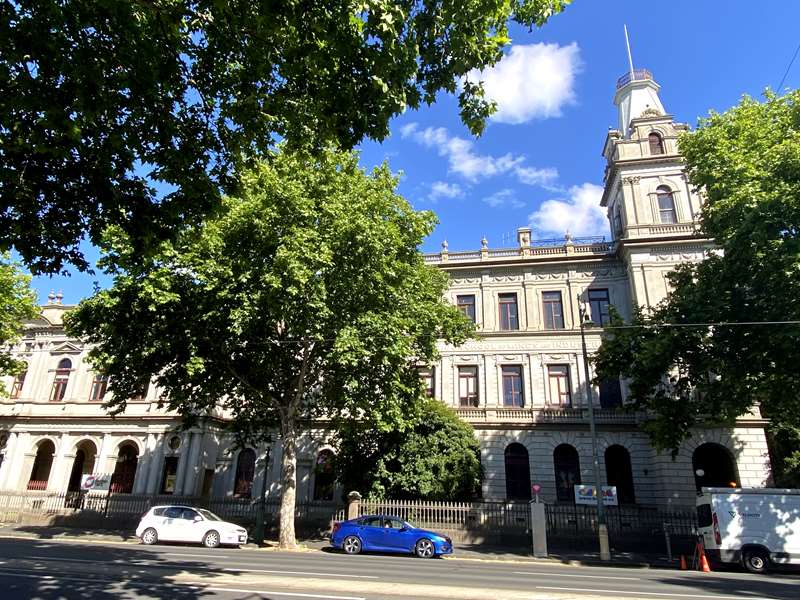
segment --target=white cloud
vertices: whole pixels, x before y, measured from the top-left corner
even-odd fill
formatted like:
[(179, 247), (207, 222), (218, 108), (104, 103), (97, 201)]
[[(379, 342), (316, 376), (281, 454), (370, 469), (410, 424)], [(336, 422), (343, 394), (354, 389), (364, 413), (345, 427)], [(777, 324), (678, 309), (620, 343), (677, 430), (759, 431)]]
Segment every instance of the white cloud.
[(530, 185), (548, 186), (558, 178), (558, 173), (557, 169), (551, 167), (538, 169), (540, 168), (520, 166), (515, 170), (520, 182)]
[(443, 127), (430, 127), (420, 130), (417, 123), (405, 124), (399, 131), (402, 138), (410, 138), (420, 145), (433, 149), (448, 160), (449, 170), (460, 175), (470, 182), (475, 182), (481, 178), (486, 178), (509, 173), (515, 174), (521, 182), (531, 185), (548, 185), (558, 177), (557, 169), (550, 167), (540, 169), (524, 165), (525, 157), (508, 153), (501, 156), (482, 155), (476, 152), (474, 141), (453, 136)]
[(605, 209), (600, 206), (600, 201), (603, 191), (603, 187), (590, 183), (585, 183), (579, 186), (570, 187), (567, 198), (550, 199), (543, 202), (538, 209), (529, 216), (530, 225), (541, 235), (548, 235), (561, 236), (568, 230), (575, 236), (608, 235), (608, 223)]
[(442, 181), (437, 181), (430, 185), (432, 186), (427, 197), (430, 201), (435, 202), (443, 198), (456, 198), (464, 195), (464, 190), (457, 184), (453, 184)]
[(467, 76), (471, 80), (483, 80), (487, 99), (497, 102), (497, 112), (490, 118), (497, 122), (512, 124), (524, 123), (537, 118), (561, 117), (563, 107), (575, 102), (574, 87), (575, 77), (581, 67), (580, 50), (576, 42), (566, 46), (542, 43), (512, 46), (510, 52), (493, 67), (480, 71), (473, 71)]
[(488, 196), (483, 198), (482, 201), (491, 207), (495, 208), (503, 206), (509, 206), (512, 208), (523, 208), (526, 204), (517, 198), (515, 192), (511, 189), (506, 188)]

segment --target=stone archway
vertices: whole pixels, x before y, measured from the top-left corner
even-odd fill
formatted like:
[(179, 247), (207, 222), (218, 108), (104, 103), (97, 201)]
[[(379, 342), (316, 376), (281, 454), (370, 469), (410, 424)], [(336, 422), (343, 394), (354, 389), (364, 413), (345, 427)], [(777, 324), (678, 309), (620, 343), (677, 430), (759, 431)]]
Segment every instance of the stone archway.
[(119, 447), (117, 459), (111, 483), (111, 492), (116, 493), (132, 493), (138, 462), (139, 450), (135, 443), (130, 442), (123, 442)]
[(27, 486), (27, 490), (45, 490), (47, 487), (52, 467), (55, 450), (55, 444), (49, 438), (38, 442), (36, 453)]
[(692, 456), (692, 465), (697, 492), (703, 487), (739, 487), (740, 483), (736, 462), (730, 450), (721, 444), (710, 442), (697, 446)]
[(94, 442), (90, 440), (83, 440), (77, 444), (74, 458), (67, 489), (68, 492), (78, 492), (81, 488), (81, 482), (83, 475), (93, 474), (97, 456), (97, 448)]

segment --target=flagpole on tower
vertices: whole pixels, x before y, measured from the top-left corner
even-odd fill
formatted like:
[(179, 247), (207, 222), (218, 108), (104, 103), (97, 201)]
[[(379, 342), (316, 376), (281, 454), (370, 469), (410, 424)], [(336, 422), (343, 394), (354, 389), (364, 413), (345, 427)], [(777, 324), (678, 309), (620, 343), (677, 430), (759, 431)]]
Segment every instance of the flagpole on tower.
[(624, 25), (624, 29), (626, 45), (630, 71), (631, 81), (633, 81), (634, 77), (634, 69), (628, 32), (626, 23)]

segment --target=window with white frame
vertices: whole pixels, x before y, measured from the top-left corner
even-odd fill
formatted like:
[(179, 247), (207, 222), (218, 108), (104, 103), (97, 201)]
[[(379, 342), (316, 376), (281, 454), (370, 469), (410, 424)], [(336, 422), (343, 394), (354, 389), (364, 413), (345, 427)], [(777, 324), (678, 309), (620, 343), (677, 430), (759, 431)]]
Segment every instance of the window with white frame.
[(459, 391), (459, 405), (463, 407), (477, 407), (479, 403), (478, 380), (478, 370), (477, 366), (460, 366), (458, 369)]
[(550, 404), (559, 406), (568, 407), (572, 405), (571, 385), (568, 365), (548, 365), (549, 400)]

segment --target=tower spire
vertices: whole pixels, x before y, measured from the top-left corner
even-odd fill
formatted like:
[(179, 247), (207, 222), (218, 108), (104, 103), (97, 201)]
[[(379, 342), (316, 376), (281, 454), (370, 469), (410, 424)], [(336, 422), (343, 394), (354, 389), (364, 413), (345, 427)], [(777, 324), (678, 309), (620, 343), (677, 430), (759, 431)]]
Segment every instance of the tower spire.
[(629, 62), (629, 72), (632, 81), (634, 78), (634, 69), (630, 44), (628, 32), (626, 23), (624, 26), (624, 32), (626, 44), (628, 60)]

